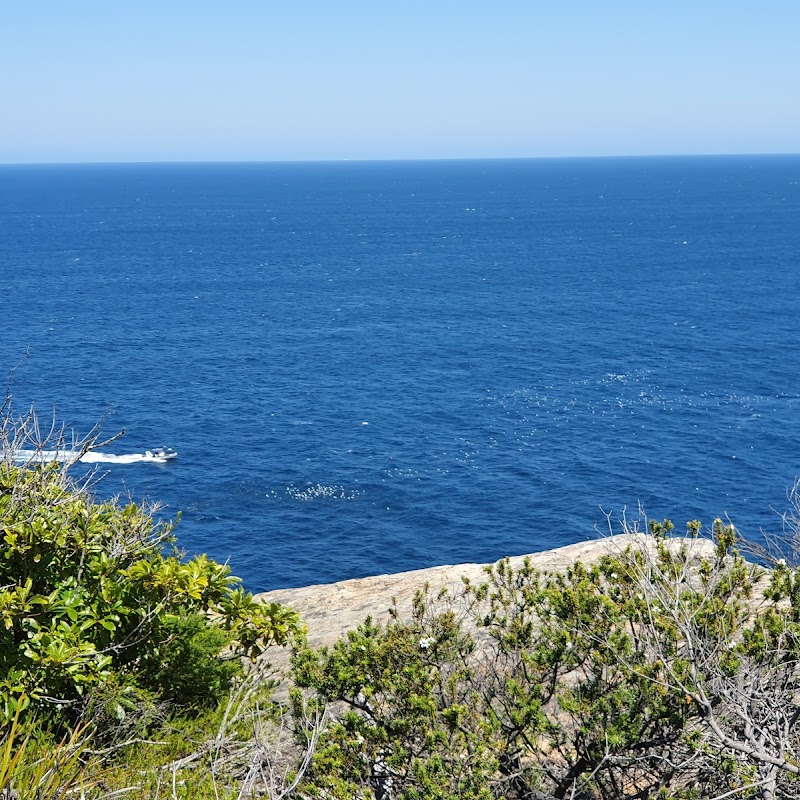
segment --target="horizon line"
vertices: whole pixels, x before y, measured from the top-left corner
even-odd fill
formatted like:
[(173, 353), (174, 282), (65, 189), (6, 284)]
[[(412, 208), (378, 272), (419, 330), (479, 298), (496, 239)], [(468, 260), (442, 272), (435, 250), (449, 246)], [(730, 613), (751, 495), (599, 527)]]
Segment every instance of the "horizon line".
[(20, 161), (0, 162), (0, 167), (51, 166), (107, 166), (186, 165), (323, 164), (343, 164), (445, 162), (488, 161), (543, 161), (566, 160), (635, 159), (675, 158), (776, 157), (799, 156), (799, 152), (717, 152), (581, 155), (531, 156), (476, 156), (452, 157), (352, 158), (267, 159), (233, 159), (141, 160), (37, 161)]

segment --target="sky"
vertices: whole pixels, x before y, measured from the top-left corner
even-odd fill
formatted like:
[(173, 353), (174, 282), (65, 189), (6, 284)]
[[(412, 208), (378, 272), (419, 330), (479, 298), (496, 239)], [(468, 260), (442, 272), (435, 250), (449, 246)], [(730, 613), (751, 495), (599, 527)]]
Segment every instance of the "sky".
[(143, 161), (239, 161), (538, 157), (712, 153), (784, 153), (800, 151), (800, 1), (634, 0), (460, 0), (368, 0), (228, 0), (136, 0), (0, 0), (0, 163)]

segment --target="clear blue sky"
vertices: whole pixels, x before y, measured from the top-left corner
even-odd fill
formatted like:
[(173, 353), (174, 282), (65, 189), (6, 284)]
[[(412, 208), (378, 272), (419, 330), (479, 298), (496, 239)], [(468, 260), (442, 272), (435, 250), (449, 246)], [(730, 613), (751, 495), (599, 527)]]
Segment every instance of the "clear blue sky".
[(800, 0), (662, 2), (658, 0), (460, 0), (366, 0), (239, 0), (221, 1), (0, 0), (0, 162), (264, 160), (501, 157), (694, 153), (800, 152)]

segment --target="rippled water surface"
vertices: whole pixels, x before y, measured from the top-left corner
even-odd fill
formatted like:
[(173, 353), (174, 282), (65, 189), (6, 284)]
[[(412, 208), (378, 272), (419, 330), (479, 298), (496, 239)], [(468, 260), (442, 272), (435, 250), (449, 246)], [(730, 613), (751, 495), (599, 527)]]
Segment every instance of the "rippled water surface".
[(184, 513), (178, 529), (181, 546), (226, 560), (253, 591), (528, 552), (587, 538), (604, 515), (641, 502), (652, 516), (709, 520), (726, 511), (743, 530), (775, 529), (787, 488), (800, 470), (800, 156), (388, 163), (0, 167), (0, 288), (4, 321), (0, 365), (6, 374), (27, 349), (30, 354), (15, 378), (18, 405), (32, 401), (84, 432), (106, 412), (105, 431), (127, 430), (109, 452), (124, 456), (163, 444), (180, 452), (174, 463), (111, 463), (98, 492), (160, 499), (167, 514)]

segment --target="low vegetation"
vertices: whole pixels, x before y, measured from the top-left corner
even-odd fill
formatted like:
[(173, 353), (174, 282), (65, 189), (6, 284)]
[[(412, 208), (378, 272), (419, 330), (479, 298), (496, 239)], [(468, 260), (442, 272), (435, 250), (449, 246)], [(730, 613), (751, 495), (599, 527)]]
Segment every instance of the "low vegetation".
[[(156, 521), (152, 509), (94, 499), (87, 485), (74, 482), (68, 465), (15, 462), (22, 441), (43, 449), (32, 414), (16, 419), (6, 407), (0, 465), (0, 798), (280, 798), (482, 800), (493, 798), (631, 798), (800, 798), (800, 571), (790, 562), (763, 551), (754, 562), (743, 558), (739, 534), (731, 524), (716, 519), (707, 536), (696, 521), (677, 537), (668, 521), (629, 526), (625, 549), (609, 548), (598, 561), (551, 574), (501, 561), (456, 593), (420, 591), (409, 619), (396, 612), (387, 626), (367, 620), (328, 649), (305, 646), (301, 622), (288, 608), (256, 603), (226, 568), (201, 556), (186, 560), (174, 548), (173, 526)], [(291, 674), (278, 691), (264, 654), (272, 644), (293, 646)], [(798, 531), (796, 515), (783, 520), (791, 539)]]
[(312, 688), (323, 701), (343, 703), (345, 711), (323, 733), (305, 787), (309, 796), (345, 798), (720, 798), (726, 797), (793, 798), (800, 796), (798, 753), (800, 614), (798, 572), (779, 561), (771, 572), (746, 561), (738, 550), (736, 529), (716, 519), (709, 540), (701, 538), (699, 522), (690, 523), (685, 537), (672, 538), (670, 522), (650, 523), (647, 535), (635, 536), (623, 551), (609, 552), (592, 565), (574, 564), (562, 574), (539, 574), (528, 562), (515, 572), (507, 560), (487, 569), (485, 583), (465, 586), (462, 597), (417, 595), (412, 619), (378, 627), (369, 620), (327, 651), (299, 650), (295, 656), (295, 677), (300, 686)]

